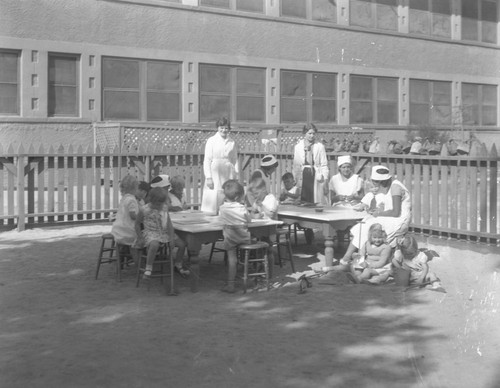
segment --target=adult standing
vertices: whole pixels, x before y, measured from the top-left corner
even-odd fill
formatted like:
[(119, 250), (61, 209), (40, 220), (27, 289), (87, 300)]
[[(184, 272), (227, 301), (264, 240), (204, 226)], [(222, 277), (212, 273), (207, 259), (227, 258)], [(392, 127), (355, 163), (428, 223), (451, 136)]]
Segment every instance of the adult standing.
[(338, 173), (331, 177), (329, 184), (331, 204), (342, 203), (349, 204), (353, 202), (359, 202), (363, 196), (363, 180), (359, 175), (354, 174), (352, 157), (348, 155), (338, 156)]
[(217, 214), (220, 205), (223, 203), (224, 197), (222, 189), (222, 185), (229, 179), (238, 179), (239, 169), (237, 145), (229, 135), (231, 128), (229, 118), (223, 117), (217, 120), (215, 124), (217, 129), (217, 133), (208, 139), (205, 146), (205, 150), (203, 167), (205, 176), (205, 181), (202, 199), (201, 210), (211, 214)]
[(314, 124), (310, 123), (303, 126), (303, 138), (296, 144), (294, 149), (293, 170), (294, 175), (301, 190), (301, 201), (312, 203), (326, 204), (327, 202), (324, 190), (324, 186), (329, 174), (328, 162), (324, 145), (316, 140), (317, 129)]
[(384, 206), (376, 210), (370, 215), (364, 218), (362, 221), (351, 228), (352, 239), (348, 248), (341, 262), (349, 262), (354, 252), (366, 243), (368, 237), (368, 231), (373, 223), (380, 223), (387, 234), (387, 240), (393, 248), (396, 243), (396, 235), (405, 233), (408, 229), (411, 218), (411, 199), (409, 191), (401, 182), (392, 177), (387, 167), (381, 165), (377, 165), (372, 168), (371, 179), (375, 189), (381, 195), (381, 201)]

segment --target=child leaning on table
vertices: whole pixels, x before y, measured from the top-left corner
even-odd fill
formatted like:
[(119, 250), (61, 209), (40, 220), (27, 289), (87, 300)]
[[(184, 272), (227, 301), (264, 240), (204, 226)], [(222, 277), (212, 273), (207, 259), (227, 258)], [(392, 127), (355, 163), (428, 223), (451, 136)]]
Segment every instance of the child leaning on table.
[(143, 236), (147, 251), (147, 256), (144, 277), (151, 276), (153, 265), (156, 255), (162, 244), (166, 244), (174, 241), (174, 229), (169, 214), (167, 204), (168, 195), (167, 191), (160, 187), (154, 187), (149, 193), (149, 202), (144, 206), (141, 218), (144, 227), (143, 232)]
[(410, 284), (424, 285), (429, 283), (432, 290), (445, 292), (443, 287), (442, 287), (439, 279), (436, 274), (430, 271), (428, 263), (428, 256), (423, 252), (419, 250), (417, 241), (413, 236), (407, 235), (402, 237), (398, 240), (396, 249), (393, 256), (392, 263), (396, 268), (402, 268), (410, 271)]
[(287, 172), (281, 177), (283, 185), (281, 191), (279, 200), (283, 204), (298, 204), (300, 201), (300, 188), (296, 184), (293, 174), (291, 172)]
[(244, 198), (244, 187), (236, 180), (228, 180), (221, 186), (225, 197), (225, 202), (220, 206), (219, 211), (220, 218), (224, 226), (223, 229), (224, 242), (228, 257), (228, 280), (222, 291), (230, 293), (235, 293), (235, 281), (237, 266), (237, 246), (241, 244), (247, 244), (251, 242), (251, 236), (248, 227), (248, 223), (251, 222), (251, 216), (247, 209), (242, 202)]
[(137, 241), (137, 234), (135, 226), (136, 221), (140, 213), (139, 205), (135, 195), (137, 191), (138, 185), (136, 178), (130, 175), (126, 175), (120, 182), (120, 192), (122, 196), (112, 227), (111, 233), (120, 250), (124, 247), (128, 247), (133, 258), (136, 262), (140, 252), (134, 247)]

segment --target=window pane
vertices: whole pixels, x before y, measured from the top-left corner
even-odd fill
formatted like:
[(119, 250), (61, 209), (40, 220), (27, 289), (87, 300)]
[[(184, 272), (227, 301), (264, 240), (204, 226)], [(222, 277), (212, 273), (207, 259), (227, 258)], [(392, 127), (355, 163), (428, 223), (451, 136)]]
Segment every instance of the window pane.
[(431, 30), (430, 15), (427, 11), (413, 10), (410, 9), (409, 17), (410, 21), (409, 24), (409, 28), (410, 32), (427, 35), (429, 35)]
[(483, 21), (482, 24), (482, 41), (486, 43), (497, 43), (497, 27), (496, 23)]
[(137, 61), (114, 59), (105, 58), (103, 61), (103, 86), (107, 88), (139, 89), (139, 62)]
[(200, 68), (200, 92), (217, 92), (222, 93), (229, 94), (230, 90), (230, 68), (221, 66), (205, 66), (201, 65)]
[(425, 104), (410, 104), (410, 124), (429, 124), (429, 105)]
[(436, 104), (443, 105), (443, 104), (447, 105), (451, 105), (451, 83), (445, 82), (433, 82), (433, 103)]
[(237, 0), (236, 5), (236, 9), (239, 10), (244, 11), (257, 12), (261, 13), (264, 11), (263, 4), (263, 0)]
[(370, 1), (362, 0), (351, 0), (350, 5), (350, 24), (355, 25), (369, 27), (374, 27), (374, 21), (372, 11), (372, 5)]
[(378, 4), (376, 7), (377, 19), (376, 27), (381, 29), (394, 30), (398, 30), (398, 18), (397, 7), (385, 5)]
[[(410, 0), (410, 5), (409, 3), (410, 9), (418, 10), (427, 11), (429, 10), (428, 4), (428, 0)], [(442, 0), (437, 0), (440, 1)]]
[(432, 32), (431, 30), (432, 35), (444, 37), (451, 37), (451, 16), (447, 15), (439, 14), (434, 14), (432, 20)]
[(478, 19), (479, 13), (479, 5), (478, 0), (462, 0), (462, 17), (470, 18), (474, 19)]
[(428, 104), (430, 100), (429, 93), (429, 86), (427, 81), (410, 80), (410, 102), (422, 102)]
[(372, 79), (368, 77), (351, 76), (350, 85), (351, 91), (350, 89), (350, 94), (351, 100), (371, 100), (373, 95), (372, 84)]
[(483, 21), (487, 21), (496, 23), (497, 21), (497, 6), (495, 2), (489, 1), (483, 1), (482, 3), (481, 16), (481, 20)]
[(382, 124), (398, 124), (398, 103), (382, 102), (378, 102), (377, 107), (377, 123)]
[(451, 124), (451, 107), (445, 106), (440, 106), (434, 105), (431, 110), (431, 119), (430, 124), (437, 125), (442, 125)]
[(207, 96), (205, 95), (200, 97), (200, 121), (213, 121), (222, 116), (231, 117), (230, 112), (230, 100), (229, 96)]
[(0, 52), (0, 83), (16, 83), (17, 85), (18, 79), (18, 53), (12, 53)]
[(281, 92), (282, 96), (291, 96), (306, 97), (306, 73), (290, 72), (282, 72), (281, 85)]
[(497, 87), (495, 86), (487, 85), (483, 85), (482, 88), (483, 93), (482, 94), (483, 98), (482, 99), (483, 104), (492, 105), (496, 106), (497, 104)]
[(360, 102), (354, 101), (356, 102), (351, 102), (350, 109), (350, 123), (373, 123), (374, 119), (373, 117), (372, 102)]
[(290, 99), (282, 98), (281, 103), (281, 122), (307, 122), (307, 114), (306, 103), (305, 99)]
[(313, 94), (313, 98), (335, 98), (336, 94), (336, 83), (335, 76), (322, 74), (313, 74), (312, 78), (313, 80), (313, 84), (312, 88)]
[(48, 112), (49, 116), (57, 115), (74, 116), (77, 114), (76, 97), (76, 87), (71, 87), (57, 86), (55, 87), (50, 87), (48, 90)]
[(398, 100), (398, 84), (397, 80), (393, 79), (381, 78), (377, 78), (377, 100), (387, 100), (397, 102)]
[(478, 32), (478, 22), (476, 19), (462, 18), (462, 39), (465, 40), (471, 40), (476, 41), (479, 39)]
[(451, 0), (433, 0), (432, 3), (432, 11), (433, 13), (437, 13), (445, 15), (451, 15)]
[(238, 68), (240, 69), (236, 69), (237, 73), (237, 94), (254, 94), (263, 95), (265, 91), (265, 74), (264, 70), (260, 69), (242, 69)]
[(48, 60), (49, 72), (49, 84), (66, 85), (76, 85), (77, 79), (77, 68), (76, 63), (77, 59), (69, 57), (58, 57), (50, 55)]
[(180, 65), (172, 63), (148, 62), (147, 65), (147, 90), (171, 90), (180, 91)]
[(470, 105), (468, 106), (464, 106), (462, 114), (463, 123), (466, 125), (478, 125), (479, 123), (479, 107), (476, 105)]
[(229, 8), (229, 0), (200, 0), (200, 5), (218, 7), (225, 8)]
[(462, 100), (464, 105), (476, 105), (478, 104), (478, 100), (479, 90), (478, 85), (467, 84), (463, 83), (465, 84), (462, 84)]
[(497, 110), (495, 105), (495, 107), (489, 106), (483, 106), (482, 115), (482, 125), (497, 125)]
[(239, 96), (237, 99), (237, 104), (236, 121), (254, 121), (263, 122), (265, 121), (264, 106), (264, 97), (247, 97)]
[(148, 92), (147, 95), (147, 120), (161, 120), (180, 121), (180, 97), (179, 93), (162, 93)]
[(115, 119), (138, 120), (140, 119), (140, 111), (139, 94), (138, 92), (124, 91), (104, 91), (104, 100), (103, 104), (104, 114), (104, 119)]
[(281, 12), (282, 16), (288, 16), (302, 18), (306, 18), (306, 4), (304, 0), (281, 0)]
[(0, 114), (18, 114), (18, 88), (17, 84), (4, 84), (0, 83)]
[(337, 20), (337, 6), (335, 1), (329, 0), (312, 0), (312, 19), (315, 20), (331, 22), (335, 23)]
[(336, 122), (336, 105), (335, 101), (329, 100), (313, 100), (312, 105), (312, 122), (320, 122), (327, 123)]

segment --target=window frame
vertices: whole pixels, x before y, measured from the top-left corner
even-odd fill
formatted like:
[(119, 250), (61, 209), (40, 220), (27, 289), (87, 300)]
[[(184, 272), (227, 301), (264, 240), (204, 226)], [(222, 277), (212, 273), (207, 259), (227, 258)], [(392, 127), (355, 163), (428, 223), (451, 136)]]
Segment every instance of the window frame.
[[(317, 22), (331, 23), (336, 24), (338, 23), (337, 10), (337, 6), (335, 3), (333, 12), (329, 13), (329, 17), (319, 17), (324, 14), (318, 14), (318, 9), (325, 5), (317, 2), (319, 0), (279, 0), (279, 7), (280, 17), (293, 18), (304, 20), (311, 20)], [(291, 13), (288, 14), (284, 13), (284, 1), (295, 1), (298, 5), (302, 5), (302, 11), (303, 15), (299, 15)]]
[[(437, 37), (451, 39), (452, 35), (452, 22), (451, 18), (453, 5), (452, 0), (448, 0), (449, 7), (447, 17), (448, 15), (448, 29), (446, 34), (441, 34), (437, 32), (439, 32), (435, 27), (439, 15), (445, 15), (441, 13), (434, 12), (434, 8), (439, 4), (443, 5), (442, 4), (442, 0), (426, 0), (427, 5), (425, 10), (413, 8), (411, 6), (411, 0), (410, 1), (408, 6), (409, 10), (409, 33), (428, 36), (435, 36)], [(413, 23), (415, 19), (420, 13), (424, 17), (428, 24), (428, 31), (423, 32), (423, 31), (417, 29), (413, 29)]]
[[(101, 60), (102, 62), (102, 80), (101, 93), (102, 101), (101, 116), (104, 121), (108, 120), (152, 122), (165, 121), (182, 122), (182, 63), (178, 61), (123, 57), (103, 56)], [(105, 60), (136, 62), (138, 65), (138, 82), (137, 87), (126, 87), (106, 86), (105, 75)], [(106, 109), (106, 93), (138, 93), (138, 118), (129, 118), (108, 116), (105, 111)], [(177, 65), (179, 78), (178, 85), (178, 89), (150, 89), (148, 83), (148, 65), (157, 63), (173, 65)], [(149, 109), (148, 98), (151, 93), (159, 93), (158, 90), (161, 90), (163, 94), (173, 94), (177, 95), (178, 103), (178, 107), (168, 110), (169, 114), (174, 112), (175, 118), (163, 117), (165, 118), (149, 118)]]
[[(301, 122), (312, 122), (326, 124), (338, 124), (339, 117), (338, 112), (338, 73), (323, 72), (301, 71), (282, 69), (280, 73), (280, 122), (285, 124)], [(305, 95), (301, 96), (283, 96), (284, 85), (283, 76), (288, 73), (292, 73), (306, 76)], [(314, 97), (314, 92), (313, 88), (315, 75), (329, 76), (333, 77), (334, 90), (331, 98), (325, 97)], [(284, 115), (284, 100), (296, 101), (305, 100), (305, 109), (306, 117), (298, 120), (285, 120)], [(323, 121), (313, 116), (314, 112), (314, 101), (332, 101), (334, 105), (333, 113), (334, 117), (334, 121)]]
[[(463, 0), (460, 11), (461, 19), (461, 40), (475, 42), (488, 43), (498, 45), (498, 24), (499, 20), (498, 15), (498, 9), (499, 5), (497, 1), (491, 0), (473, 0), (473, 4), (477, 6), (474, 10), (476, 14), (474, 18), (464, 16), (464, 8), (470, 4), (466, 0)], [(468, 22), (476, 25), (474, 37), (470, 36), (465, 37), (467, 31), (466, 29)], [(490, 23), (493, 30), (494, 31), (492, 35), (494, 37), (493, 41), (488, 40), (489, 35), (484, 32)], [(485, 8), (485, 3), (491, 3), (496, 7), (495, 12), (489, 12), (483, 8)], [(495, 21), (484, 20), (485, 15), (490, 15), (494, 13)], [(469, 31), (473, 31), (471, 27)]]
[(15, 111), (7, 111), (3, 112), (0, 108), (0, 116), (20, 116), (21, 111), (20, 100), (20, 96), (21, 88), (20, 90), (21, 82), (21, 73), (20, 75), (21, 67), (21, 51), (17, 50), (0, 49), (0, 53), (12, 55), (16, 57), (16, 82), (10, 82), (6, 81), (4, 82), (0, 82), (0, 88), (2, 84), (3, 85), (15, 85), (16, 93)]
[[(349, 124), (373, 124), (396, 125), (399, 123), (399, 87), (398, 78), (394, 77), (385, 77), (353, 74), (352, 74), (351, 73), (349, 80), (350, 99), (349, 100), (350, 105), (349, 114)], [(363, 99), (353, 100), (353, 90), (352, 83), (356, 78), (367, 79), (371, 80), (371, 99)], [(372, 120), (371, 122), (357, 121), (353, 120), (354, 111), (353, 106), (356, 102), (365, 103), (371, 103)], [(389, 80), (395, 83), (395, 87), (396, 97), (393, 101), (379, 97), (379, 81), (383, 80)], [(391, 104), (395, 104), (396, 114), (394, 122), (384, 122), (379, 120), (379, 109), (383, 103), (386, 103), (391, 101)]]
[[(47, 116), (55, 118), (64, 117), (80, 117), (80, 93), (81, 89), (80, 85), (81, 65), (81, 56), (76, 54), (59, 53), (55, 52), (48, 52), (47, 70), (48, 74), (47, 79)], [(73, 60), (75, 65), (75, 71), (74, 84), (61, 84), (51, 81), (51, 60), (54, 58), (64, 59), (64, 58)], [(57, 107), (57, 102), (55, 98), (51, 98), (51, 93), (58, 88), (74, 88), (74, 113), (56, 113)]]
[[(198, 119), (200, 123), (212, 122), (221, 115), (228, 116), (231, 122), (236, 123), (266, 123), (266, 69), (259, 67), (222, 65), (211, 63), (199, 63), (199, 104)], [(209, 91), (203, 90), (203, 82), (202, 77), (204, 68), (228, 69), (229, 75), (229, 85), (228, 90), (224, 92), (216, 91)], [(242, 70), (257, 71), (261, 73), (262, 89), (262, 93), (238, 91), (238, 72)], [(240, 119), (238, 116), (239, 98), (246, 98), (258, 98), (262, 100), (262, 106), (261, 119)], [(205, 116), (202, 107), (202, 101), (203, 97), (215, 97), (218, 96), (227, 96), (229, 103), (229, 112), (222, 112), (210, 115), (210, 112)]]
[[(221, 9), (225, 9), (242, 12), (248, 12), (252, 13), (265, 14), (265, 5), (264, 0), (259, 0), (260, 1), (262, 6), (260, 10), (255, 10), (245, 9), (241, 6), (239, 2), (241, 0), (227, 0), (228, 5), (226, 6), (222, 5), (208, 4), (204, 4), (204, 0), (200, 0), (199, 5), (199, 6), (204, 7), (214, 8)], [(258, 0), (251, 0), (251, 3), (256, 3)]]
[[(380, 0), (349, 0), (349, 25), (356, 27), (369, 28), (378, 30), (393, 31), (399, 31), (399, 21), (398, 8), (399, 0), (395, 0), (397, 5), (378, 4)], [(370, 20), (370, 25), (358, 23), (353, 22), (353, 10), (356, 3), (370, 3), (369, 7), (371, 15), (367, 20)], [(395, 7), (395, 16), (393, 20), (394, 24), (389, 27), (383, 26), (380, 19), (383, 14), (381, 10), (386, 7)]]
[[(462, 118), (464, 125), (483, 126), (497, 126), (498, 122), (498, 86), (491, 84), (483, 84), (467, 83), (463, 82), (462, 85), (462, 91), (461, 95), (463, 112), (462, 113)], [(467, 98), (464, 93), (464, 86), (476, 87), (476, 99), (475, 104), (469, 104), (467, 106), (465, 102)], [(494, 107), (494, 118), (495, 122), (490, 124), (484, 122), (484, 111), (486, 107)], [(495, 89), (493, 94), (496, 100), (491, 104), (486, 104), (484, 100), (485, 91), (485, 87), (491, 87)], [(471, 122), (465, 120), (468, 118), (468, 111), (470, 110), (474, 111), (474, 108), (476, 108), (477, 122)]]

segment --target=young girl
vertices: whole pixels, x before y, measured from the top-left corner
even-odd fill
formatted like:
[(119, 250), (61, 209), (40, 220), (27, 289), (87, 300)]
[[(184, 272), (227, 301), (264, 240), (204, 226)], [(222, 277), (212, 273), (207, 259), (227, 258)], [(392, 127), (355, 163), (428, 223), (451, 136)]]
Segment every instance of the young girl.
[(144, 206), (141, 220), (144, 226), (143, 235), (147, 250), (146, 269), (145, 267), (144, 277), (151, 276), (154, 261), (161, 244), (165, 244), (174, 241), (174, 229), (168, 211), (167, 203), (168, 193), (160, 187), (154, 187), (149, 193), (149, 203)]
[(353, 271), (354, 279), (357, 283), (365, 281), (369, 282), (373, 277), (373, 282), (379, 283), (388, 279), (391, 269), (391, 264), (390, 260), (392, 251), (390, 246), (386, 240), (387, 236), (381, 224), (376, 223), (371, 226), (369, 230), (369, 234), (367, 242), (361, 247), (359, 255), (360, 257), (357, 263), (353, 264)]
[[(185, 182), (183, 176), (173, 176), (170, 181), (169, 202), (169, 212), (176, 212), (186, 210), (188, 207), (185, 196)], [(187, 245), (185, 241), (183, 240), (176, 234), (175, 243), (177, 250), (175, 260), (175, 271), (183, 277), (189, 276), (190, 272), (188, 268), (188, 263), (184, 258)]]
[(251, 236), (248, 227), (248, 223), (251, 222), (251, 217), (248, 211), (242, 202), (244, 195), (244, 188), (237, 180), (229, 180), (224, 183), (222, 187), (225, 197), (225, 202), (220, 206), (219, 211), (220, 218), (224, 225), (223, 232), (225, 248), (228, 255), (228, 281), (222, 291), (230, 293), (235, 293), (235, 281), (237, 266), (237, 245), (251, 242)]
[(444, 292), (444, 290), (440, 283), (440, 281), (436, 274), (429, 270), (428, 257), (425, 253), (419, 250), (417, 240), (412, 236), (406, 235), (398, 240), (398, 244), (391, 263), (397, 268), (403, 268), (410, 271), (410, 283), (421, 285), (430, 284), (432, 290)]

